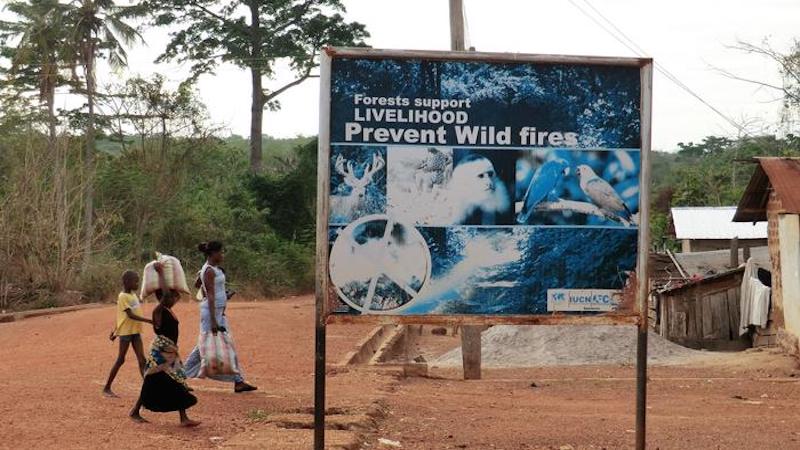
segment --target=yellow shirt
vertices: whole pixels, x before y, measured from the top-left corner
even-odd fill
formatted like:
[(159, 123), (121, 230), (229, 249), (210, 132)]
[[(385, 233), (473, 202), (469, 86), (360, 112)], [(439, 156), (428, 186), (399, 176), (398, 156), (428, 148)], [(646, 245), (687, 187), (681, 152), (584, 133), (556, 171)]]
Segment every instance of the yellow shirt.
[(116, 336), (123, 336), (142, 333), (142, 326), (143, 322), (137, 321), (132, 319), (127, 316), (126, 310), (130, 309), (132, 313), (140, 317), (144, 317), (141, 301), (136, 294), (121, 292), (118, 297), (116, 319)]

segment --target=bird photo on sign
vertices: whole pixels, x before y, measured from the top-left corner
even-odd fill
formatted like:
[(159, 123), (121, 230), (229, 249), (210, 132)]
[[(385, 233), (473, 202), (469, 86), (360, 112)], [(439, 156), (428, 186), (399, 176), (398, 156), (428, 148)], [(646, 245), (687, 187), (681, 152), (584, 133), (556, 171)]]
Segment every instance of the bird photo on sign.
[(635, 227), (639, 224), (639, 151), (631, 149), (603, 150), (538, 149), (518, 152), (516, 167), (516, 223), (527, 225), (581, 225)]

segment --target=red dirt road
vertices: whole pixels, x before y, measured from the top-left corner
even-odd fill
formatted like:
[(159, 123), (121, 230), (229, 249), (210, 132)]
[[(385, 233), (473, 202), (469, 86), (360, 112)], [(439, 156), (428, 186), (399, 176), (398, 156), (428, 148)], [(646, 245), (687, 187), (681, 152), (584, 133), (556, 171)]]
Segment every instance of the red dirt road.
[[(229, 314), (247, 377), (261, 388), (254, 394), (232, 394), (230, 385), (204, 380), (191, 380), (200, 402), (189, 414), (204, 423), (197, 429), (188, 430), (177, 427), (177, 414), (143, 413), (152, 423), (138, 426), (127, 419), (127, 413), (141, 386), (132, 352), (114, 387), (121, 399), (106, 399), (100, 393), (118, 346), (106, 340), (113, 318), (112, 306), (0, 325), (0, 448), (214, 448), (222, 446), (276, 449), (311, 449), (308, 413), (312, 404), (313, 368), (313, 300), (305, 297), (278, 301), (233, 304)], [(401, 442), (403, 449), (570, 449), (631, 448), (633, 443), (634, 373), (631, 367), (556, 367), (486, 371), (484, 380), (463, 382), (456, 371), (434, 371), (432, 378), (397, 378), (375, 370), (329, 370), (328, 404), (344, 413), (331, 416), (330, 442), (346, 443), (348, 448), (392, 448), (378, 443), (380, 438)], [(692, 367), (656, 367), (650, 369), (648, 448), (673, 449), (800, 449), (800, 377), (792, 359), (765, 351), (744, 353)], [(369, 330), (370, 326), (330, 326), (328, 333), (328, 363), (336, 362)], [(187, 355), (197, 336), (197, 305), (181, 303), (176, 309), (181, 322), (181, 350)], [(356, 432), (340, 431), (375, 406), (376, 402), (383, 404), (384, 418), (359, 422)], [(290, 422), (287, 428), (269, 423), (279, 417)]]
[[(313, 301), (309, 296), (297, 299), (254, 303), (233, 303), (228, 314), (240, 353), (240, 359), (248, 380), (260, 387), (258, 392), (234, 395), (232, 385), (205, 380), (189, 380), (200, 402), (189, 411), (190, 417), (203, 422), (199, 428), (188, 430), (177, 427), (177, 413), (161, 414), (142, 411), (151, 424), (135, 424), (126, 417), (141, 386), (132, 349), (113, 386), (120, 399), (107, 399), (100, 394), (119, 345), (107, 339), (114, 317), (113, 306), (26, 320), (0, 325), (0, 448), (196, 448), (213, 447), (233, 437), (263, 425), (257, 422), (270, 414), (309, 409), (313, 404)], [(331, 407), (360, 408), (366, 404), (370, 393), (379, 389), (384, 380), (373, 374), (352, 380), (349, 373), (331, 378), (329, 392), (343, 401), (330, 400)], [(185, 358), (196, 342), (198, 318), (197, 304), (182, 302), (174, 309), (181, 322), (179, 346)], [(328, 331), (329, 361), (338, 361), (371, 327), (361, 326), (344, 329), (333, 327)], [(152, 339), (152, 330), (148, 328), (144, 338), (146, 349)], [(148, 315), (154, 305), (150, 304), (145, 307)], [(286, 448), (277, 443), (273, 448)]]
[[(611, 449), (634, 448), (634, 372), (629, 368), (567, 367), (559, 368), (487, 371), (483, 380), (466, 382), (456, 379), (459, 374), (447, 373), (448, 379), (406, 379), (388, 401), (389, 416), (367, 442), (375, 443), (380, 437), (400, 442), (404, 449)], [(765, 371), (718, 368), (691, 369), (658, 367), (652, 368), (648, 404), (648, 449), (800, 449), (800, 380), (789, 376), (789, 371), (774, 367)]]

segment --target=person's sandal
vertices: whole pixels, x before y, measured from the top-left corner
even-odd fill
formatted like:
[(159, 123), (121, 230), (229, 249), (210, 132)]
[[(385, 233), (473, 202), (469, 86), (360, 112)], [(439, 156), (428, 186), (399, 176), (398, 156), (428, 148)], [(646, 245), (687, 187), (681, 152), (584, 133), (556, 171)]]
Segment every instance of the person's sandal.
[(243, 383), (237, 383), (234, 388), (234, 392), (237, 393), (241, 393), (250, 391), (254, 391), (258, 389), (256, 386), (253, 386), (245, 382), (241, 382)]

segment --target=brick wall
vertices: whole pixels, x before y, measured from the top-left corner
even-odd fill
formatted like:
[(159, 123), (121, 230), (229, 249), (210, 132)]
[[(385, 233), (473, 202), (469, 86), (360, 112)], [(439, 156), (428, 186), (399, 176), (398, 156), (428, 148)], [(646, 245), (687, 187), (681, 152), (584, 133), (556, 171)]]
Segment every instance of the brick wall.
[(784, 210), (781, 201), (773, 190), (769, 196), (767, 207), (768, 231), (768, 243), (770, 259), (772, 267), (772, 303), (776, 312), (774, 324), (778, 327), (783, 327), (783, 302), (780, 260), (780, 254), (778, 228), (778, 215)]

